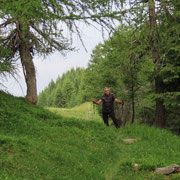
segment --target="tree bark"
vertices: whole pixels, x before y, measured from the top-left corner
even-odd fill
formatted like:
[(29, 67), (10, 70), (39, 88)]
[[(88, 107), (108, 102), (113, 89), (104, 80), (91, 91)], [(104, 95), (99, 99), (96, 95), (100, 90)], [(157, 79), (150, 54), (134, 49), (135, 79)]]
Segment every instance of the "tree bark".
[[(156, 113), (155, 124), (154, 122), (155, 126), (162, 128), (165, 127), (165, 110), (164, 103), (163, 99), (159, 98), (157, 98), (156, 101)], [(161, 77), (156, 77), (155, 82), (156, 94), (162, 93), (163, 91), (163, 83), (161, 79), (159, 78)]]
[(135, 98), (134, 85), (134, 80), (133, 67), (131, 70), (131, 82), (132, 80), (131, 89), (131, 100), (132, 112), (132, 116), (131, 123), (134, 123), (135, 115)]
[(17, 20), (16, 26), (18, 35), (17, 33), (17, 35), (19, 43), (18, 49), (19, 51), (20, 57), (24, 75), (27, 88), (26, 99), (30, 104), (36, 105), (37, 103), (37, 93), (36, 76), (35, 67), (33, 62), (33, 58), (30, 51), (31, 47), (30, 42), (28, 37), (30, 33), (29, 32), (29, 27), (28, 25), (24, 26), (19, 22)]
[[(134, 92), (132, 92), (132, 116), (131, 123), (134, 123), (135, 115), (135, 103), (134, 96)], [(134, 91), (133, 89), (132, 91)]]
[(23, 71), (27, 87), (27, 89), (26, 100), (30, 103), (34, 105), (37, 103), (37, 94), (36, 77), (35, 67), (34, 65), (32, 56), (28, 46), (26, 43), (21, 43), (19, 49), (21, 61), (22, 67), (23, 67)]
[[(160, 70), (161, 64), (160, 58), (159, 56), (159, 52), (157, 46), (157, 25), (156, 20), (155, 5), (155, 1), (153, 0), (149, 0), (149, 19), (151, 31), (151, 45), (152, 55), (154, 63), (157, 67), (156, 71), (155, 86), (156, 94), (159, 94), (163, 92), (163, 82), (158, 74)], [(162, 98), (156, 98), (156, 111), (155, 126), (159, 127), (161, 128), (165, 126), (165, 111), (164, 102)]]

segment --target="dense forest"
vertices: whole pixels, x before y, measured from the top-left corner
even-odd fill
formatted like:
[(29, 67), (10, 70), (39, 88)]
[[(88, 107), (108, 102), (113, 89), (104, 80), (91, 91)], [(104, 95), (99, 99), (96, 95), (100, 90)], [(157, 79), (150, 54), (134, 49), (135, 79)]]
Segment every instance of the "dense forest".
[(84, 69), (78, 68), (76, 70), (72, 69), (66, 73), (61, 76), (63, 77), (58, 77), (55, 83), (52, 79), (51, 81), (48, 86), (48, 87), (43, 90), (39, 95), (38, 100), (38, 105), (46, 107), (73, 107), (80, 104), (80, 86), (83, 70), (84, 72)]
[[(159, 127), (165, 127), (174, 131), (180, 134), (180, 113), (180, 41), (180, 21), (178, 11), (180, 4), (176, 1), (168, 1), (168, 4), (162, 3), (158, 3), (158, 10), (155, 11), (157, 20), (151, 22), (152, 14), (152, 7), (147, 8), (137, 7), (136, 12), (145, 14), (143, 18), (139, 13), (129, 24), (123, 25), (118, 27), (111, 37), (103, 43), (96, 46), (92, 53), (87, 69), (83, 70), (78, 69), (70, 71), (61, 78), (58, 78), (55, 84), (51, 82), (48, 87), (39, 96), (39, 104), (48, 106), (65, 107), (72, 107), (80, 103), (88, 101), (92, 98), (100, 98), (103, 93), (105, 87), (109, 87), (113, 93), (117, 95), (119, 99), (123, 99), (130, 108), (128, 112), (132, 115), (129, 120), (132, 124), (135, 121), (140, 121), (151, 125), (155, 125)], [(51, 99), (50, 103), (47, 100), (45, 104), (42, 104), (42, 99)], [(54, 92), (58, 92), (57, 88), (61, 92), (59, 96)], [(61, 101), (57, 101), (57, 96), (61, 97)], [(150, 17), (148, 20), (148, 12)], [(51, 97), (53, 92), (54, 96)]]

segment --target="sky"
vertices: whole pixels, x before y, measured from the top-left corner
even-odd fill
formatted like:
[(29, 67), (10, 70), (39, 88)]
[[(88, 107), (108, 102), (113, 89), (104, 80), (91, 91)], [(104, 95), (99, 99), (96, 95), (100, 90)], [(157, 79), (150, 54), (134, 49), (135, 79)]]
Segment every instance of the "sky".
[[(75, 52), (71, 52), (66, 55), (65, 57), (63, 56), (58, 52), (56, 52), (49, 56), (44, 59), (41, 58), (43, 57), (35, 57), (34, 59), (34, 63), (36, 68), (37, 88), (38, 93), (42, 91), (45, 87), (47, 87), (50, 81), (52, 80), (56, 81), (59, 75), (61, 77), (63, 73), (65, 73), (70, 69), (79, 67), (86, 68), (90, 59), (91, 53), (97, 44), (104, 41), (104, 39), (102, 36), (102, 32), (92, 27), (88, 27), (84, 25), (83, 24), (81, 29), (82, 33), (82, 38), (84, 42), (87, 52), (85, 50), (77, 36), (73, 36), (73, 46), (75, 46), (79, 50)], [(2, 89), (4, 90), (15, 96), (23, 96), (23, 98), (26, 94), (26, 86), (20, 62), (16, 62), (18, 63), (18, 76), (16, 76), (17, 81), (14, 78), (10, 77), (6, 80), (4, 79), (3, 85), (7, 87)], [(107, 39), (107, 33), (104, 38)]]

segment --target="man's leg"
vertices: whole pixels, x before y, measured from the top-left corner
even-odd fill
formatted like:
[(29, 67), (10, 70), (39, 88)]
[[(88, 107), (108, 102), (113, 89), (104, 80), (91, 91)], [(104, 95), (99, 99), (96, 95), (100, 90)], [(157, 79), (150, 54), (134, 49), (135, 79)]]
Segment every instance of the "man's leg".
[(117, 122), (116, 118), (115, 117), (114, 111), (113, 110), (110, 114), (110, 116), (113, 121), (116, 128), (119, 128), (120, 127), (118, 123)]
[(109, 126), (108, 119), (108, 113), (104, 113), (104, 111), (102, 114), (104, 122), (107, 126)]

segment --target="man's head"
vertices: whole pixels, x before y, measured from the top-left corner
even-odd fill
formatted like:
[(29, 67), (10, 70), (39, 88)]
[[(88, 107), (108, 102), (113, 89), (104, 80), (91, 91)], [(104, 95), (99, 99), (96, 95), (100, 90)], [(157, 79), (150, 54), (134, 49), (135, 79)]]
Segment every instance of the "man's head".
[(110, 94), (110, 89), (106, 87), (105, 87), (104, 91), (105, 89), (105, 94), (108, 95)]

